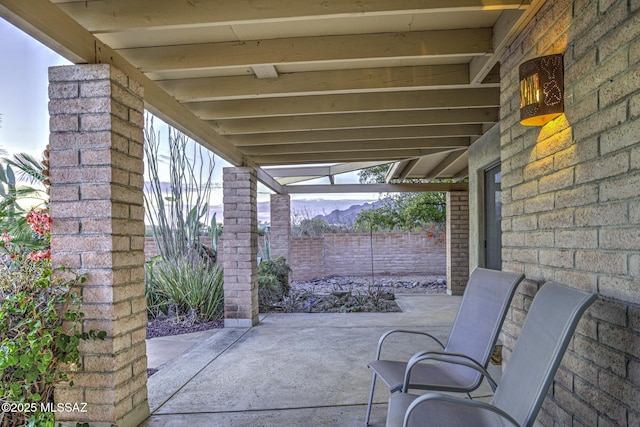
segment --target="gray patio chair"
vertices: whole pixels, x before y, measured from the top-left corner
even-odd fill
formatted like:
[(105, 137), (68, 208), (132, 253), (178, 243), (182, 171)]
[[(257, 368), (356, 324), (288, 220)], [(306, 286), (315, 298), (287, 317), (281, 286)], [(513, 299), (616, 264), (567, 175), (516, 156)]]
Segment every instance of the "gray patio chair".
[[(449, 427), (462, 426), (486, 427), (505, 426), (532, 426), (579, 320), (584, 312), (596, 300), (596, 295), (555, 283), (549, 282), (542, 287), (534, 299), (513, 352), (491, 402), (487, 403), (444, 394), (430, 393), (418, 396), (403, 392), (391, 395), (386, 427), (445, 426)], [(404, 388), (409, 381), (412, 366), (407, 366)], [(475, 369), (475, 365), (462, 361), (455, 361), (462, 363)], [(440, 359), (438, 355), (431, 357), (425, 355), (424, 359)]]
[[(431, 334), (419, 331), (403, 330), (393, 330), (383, 334), (379, 340), (376, 353), (376, 360), (368, 365), (373, 371), (372, 380), (365, 423), (369, 424), (376, 379), (379, 375), (393, 393), (401, 389), (408, 361), (381, 360), (382, 346), (386, 339), (394, 333), (420, 334), (433, 339), (443, 350), (438, 352), (424, 351), (417, 353), (414, 358), (429, 354), (437, 354), (464, 359), (484, 369), (488, 365), (492, 352), (517, 285), (523, 280), (525, 275), (479, 268), (474, 271), (470, 277), (447, 342), (446, 346)], [(426, 390), (470, 393), (481, 384), (483, 377), (481, 373), (463, 366), (444, 363), (420, 364), (413, 369), (409, 388)]]

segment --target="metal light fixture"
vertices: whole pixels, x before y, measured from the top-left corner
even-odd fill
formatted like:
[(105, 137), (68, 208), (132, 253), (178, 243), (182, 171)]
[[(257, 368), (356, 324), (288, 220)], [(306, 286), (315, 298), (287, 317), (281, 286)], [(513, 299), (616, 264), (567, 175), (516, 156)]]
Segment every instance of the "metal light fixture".
[(564, 113), (563, 54), (558, 54), (536, 58), (522, 63), (519, 68), (520, 94), (520, 124), (527, 126), (542, 126)]

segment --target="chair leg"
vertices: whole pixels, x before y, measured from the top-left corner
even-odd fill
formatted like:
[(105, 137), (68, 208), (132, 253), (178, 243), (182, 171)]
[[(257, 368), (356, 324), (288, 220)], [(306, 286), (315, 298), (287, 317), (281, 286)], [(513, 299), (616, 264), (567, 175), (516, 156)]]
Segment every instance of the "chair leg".
[(365, 426), (369, 425), (371, 409), (372, 409), (372, 403), (376, 381), (377, 375), (374, 371), (372, 377), (372, 381), (371, 386), (368, 403), (366, 417), (365, 422)]

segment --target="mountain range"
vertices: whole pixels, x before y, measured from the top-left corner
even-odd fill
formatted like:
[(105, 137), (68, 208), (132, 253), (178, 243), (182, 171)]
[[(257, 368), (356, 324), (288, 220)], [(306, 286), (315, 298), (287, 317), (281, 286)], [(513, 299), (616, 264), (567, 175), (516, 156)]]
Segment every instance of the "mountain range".
[(364, 202), (366, 203), (352, 205), (345, 209), (336, 209), (325, 215), (317, 215), (312, 219), (319, 219), (323, 220), (329, 224), (341, 225), (346, 224), (352, 224), (353, 222), (360, 212), (370, 209), (379, 207), (383, 204), (382, 200), (371, 202)]
[[(291, 213), (293, 218), (304, 219), (321, 219), (330, 224), (351, 224), (360, 211), (380, 206), (383, 202), (379, 200), (353, 199), (291, 199)], [(270, 203), (267, 201), (262, 201), (257, 203), (258, 221), (263, 224), (270, 222)], [(222, 204), (219, 203), (210, 205), (209, 210), (210, 214), (215, 213), (217, 222), (222, 222), (223, 218), (223, 208)], [(167, 195), (170, 191), (170, 184), (166, 182), (161, 182), (161, 190)], [(147, 191), (149, 183), (145, 183)], [(222, 198), (220, 193), (219, 201)]]

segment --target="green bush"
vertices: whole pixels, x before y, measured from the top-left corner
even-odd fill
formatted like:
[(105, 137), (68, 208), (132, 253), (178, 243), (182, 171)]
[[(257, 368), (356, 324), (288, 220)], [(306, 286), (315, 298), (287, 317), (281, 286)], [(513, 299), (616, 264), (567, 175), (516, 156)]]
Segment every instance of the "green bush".
[[(71, 290), (85, 281), (83, 277), (61, 269), (56, 273), (51, 265), (48, 248), (32, 251), (16, 243), (11, 235), (4, 233), (0, 236), (0, 248), (4, 254), (0, 268), (0, 401), (25, 410), (2, 413), (0, 420), (3, 426), (54, 426), (54, 412), (43, 412), (41, 404), (53, 403), (53, 389), (58, 381), (68, 381), (73, 386), (73, 381), (67, 373), (76, 371), (80, 366), (78, 347), (81, 340), (93, 338), (105, 339), (106, 333), (92, 331), (85, 333), (80, 332), (83, 315), (80, 309), (80, 297)], [(50, 238), (49, 225), (51, 221), (45, 211), (31, 212), (28, 220), (33, 230), (48, 242)]]
[(195, 321), (211, 321), (221, 318), (223, 305), (223, 274), (217, 265), (209, 263), (197, 255), (180, 257), (169, 261), (155, 260), (147, 263), (147, 273), (146, 277), (147, 287), (147, 303), (151, 314), (156, 315), (161, 312), (167, 315), (173, 306), (178, 310), (175, 314), (189, 316)]
[(289, 274), (291, 270), (284, 257), (279, 257), (272, 260), (264, 260), (260, 262), (258, 271), (259, 299), (260, 310), (262, 311), (275, 303), (281, 302), (290, 292)]

